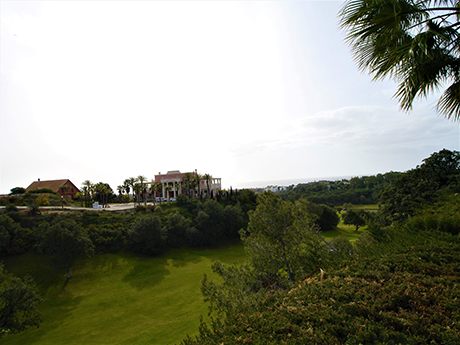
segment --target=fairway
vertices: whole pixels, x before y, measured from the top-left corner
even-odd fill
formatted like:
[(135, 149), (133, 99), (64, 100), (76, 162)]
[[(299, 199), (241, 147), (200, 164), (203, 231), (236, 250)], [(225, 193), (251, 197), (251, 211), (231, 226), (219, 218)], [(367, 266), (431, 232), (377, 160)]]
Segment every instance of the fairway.
[(212, 277), (211, 265), (216, 259), (228, 264), (244, 261), (245, 255), (243, 245), (233, 245), (221, 249), (175, 250), (161, 257), (152, 258), (123, 253), (97, 255), (78, 264), (72, 271), (73, 276), (66, 285), (64, 274), (58, 274), (51, 269), (45, 257), (33, 253), (5, 259), (6, 269), (17, 275), (31, 274), (37, 283), (44, 300), (40, 308), (44, 321), (39, 329), (31, 329), (16, 335), (7, 335), (2, 340), (2, 344), (157, 344), (177, 344), (187, 335), (197, 334), (200, 315), (207, 316), (207, 308), (200, 291), (200, 283), (204, 273)]

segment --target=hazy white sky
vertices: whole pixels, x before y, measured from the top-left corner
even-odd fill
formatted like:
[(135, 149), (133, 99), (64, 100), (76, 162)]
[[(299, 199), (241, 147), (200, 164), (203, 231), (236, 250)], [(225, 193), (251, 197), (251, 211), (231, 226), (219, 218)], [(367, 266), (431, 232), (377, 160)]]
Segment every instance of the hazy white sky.
[(7, 1), (1, 0), (0, 93), (0, 193), (8, 193), (12, 187), (26, 187), (39, 177), (43, 180), (68, 178), (79, 187), (84, 180), (109, 183), (113, 190), (127, 178), (143, 175), (150, 180), (159, 172), (171, 170), (197, 171), (222, 178), (223, 187), (263, 186), (274, 181), (288, 179), (302, 181), (308, 178), (372, 175), (392, 171), (403, 171), (413, 168), (432, 153), (442, 149), (459, 150), (459, 125), (436, 115), (434, 111), (435, 97), (417, 102), (409, 115), (400, 111), (393, 97), (397, 85), (391, 81), (373, 82), (371, 77), (358, 71), (344, 39), (345, 33), (339, 29), (337, 16), (343, 1)]

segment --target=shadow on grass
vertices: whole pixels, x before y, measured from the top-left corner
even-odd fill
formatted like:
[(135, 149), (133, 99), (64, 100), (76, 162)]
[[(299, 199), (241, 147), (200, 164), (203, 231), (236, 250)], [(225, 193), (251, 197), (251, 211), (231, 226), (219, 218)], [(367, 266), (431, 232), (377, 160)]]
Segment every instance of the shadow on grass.
[(161, 283), (170, 272), (166, 267), (168, 262), (166, 257), (157, 257), (153, 258), (147, 257), (131, 257), (131, 267), (129, 273), (125, 275), (122, 281), (129, 284), (138, 290), (141, 290), (145, 288), (150, 288)]
[(42, 289), (46, 287), (46, 296), (43, 303), (39, 307), (39, 311), (41, 312), (43, 321), (39, 328), (31, 328), (19, 334), (13, 335), (8, 335), (2, 339), (2, 344), (29, 344), (42, 343), (41, 338), (46, 336), (48, 332), (52, 332), (62, 326), (65, 322), (68, 316), (72, 314), (74, 309), (82, 302), (83, 298), (82, 296), (76, 297), (66, 289), (73, 279), (59, 279), (60, 274), (54, 274), (53, 277), (49, 277), (53, 284), (58, 280), (59, 284), (46, 286), (42, 285)]

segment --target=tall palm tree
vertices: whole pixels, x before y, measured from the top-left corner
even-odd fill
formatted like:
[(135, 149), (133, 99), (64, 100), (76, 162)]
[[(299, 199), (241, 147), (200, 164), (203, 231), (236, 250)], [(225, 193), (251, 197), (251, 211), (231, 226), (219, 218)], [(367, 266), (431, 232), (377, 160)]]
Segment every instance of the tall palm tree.
[(85, 180), (82, 184), (84, 193), (85, 203), (85, 207), (89, 207), (91, 200), (91, 192), (93, 184), (92, 184), (90, 180)]
[(149, 191), (152, 196), (153, 205), (155, 205), (156, 201), (156, 183), (153, 182), (150, 184)]
[(186, 193), (187, 197), (190, 197), (190, 182), (193, 178), (193, 173), (189, 172), (186, 172), (183, 177), (185, 183)]
[(416, 98), (425, 97), (441, 88), (442, 82), (448, 85), (439, 99), (437, 105), (437, 111), (446, 117), (455, 120), (460, 120), (460, 67), (459, 0), (428, 0), (424, 1), (404, 0), (383, 0), (379, 1), (359, 0), (347, 0), (340, 13), (342, 28), (348, 30), (347, 39), (359, 68), (370, 73), (377, 80), (389, 77), (399, 82), (399, 87), (395, 95), (404, 111), (411, 111), (413, 102)]
[(196, 172), (195, 173), (195, 179), (198, 191), (198, 196), (201, 197), (201, 182), (203, 178), (204, 177), (200, 174)]
[(120, 202), (121, 202), (123, 195), (124, 190), (124, 186), (122, 185), (118, 185), (117, 188), (117, 190), (119, 194)]
[(143, 186), (139, 183), (135, 183), (133, 187), (133, 190), (136, 195), (136, 200), (139, 205), (140, 205), (140, 194), (141, 194), (143, 190)]
[(134, 189), (134, 185), (135, 185), (137, 181), (136, 178), (132, 177), (131, 177), (127, 179), (128, 182), (134, 197), (135, 192)]
[(146, 188), (145, 183), (147, 180), (146, 176), (140, 175), (137, 177), (137, 180), (139, 183), (141, 187), (140, 187), (142, 191), (141, 192), (143, 196), (144, 204), (145, 206), (146, 204)]
[(207, 173), (202, 176), (203, 178), (206, 182), (207, 190), (207, 196), (210, 197), (210, 181), (212, 180), (212, 176), (209, 174)]
[[(162, 190), (163, 190), (163, 187), (161, 182), (159, 182), (155, 184), (156, 191), (161, 194)], [(161, 205), (162, 198), (163, 196), (161, 195), (160, 199), (160, 203)]]
[(125, 179), (123, 183), (124, 190), (127, 196), (127, 202), (129, 202), (130, 185), (130, 181), (129, 179)]

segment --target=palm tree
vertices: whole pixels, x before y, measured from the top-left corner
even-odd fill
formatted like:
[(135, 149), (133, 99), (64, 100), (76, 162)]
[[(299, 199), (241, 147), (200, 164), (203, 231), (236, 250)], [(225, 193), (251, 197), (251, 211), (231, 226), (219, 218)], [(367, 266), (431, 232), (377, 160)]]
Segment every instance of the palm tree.
[[(162, 183), (159, 182), (155, 184), (156, 191), (159, 193), (161, 193), (163, 188)], [(162, 200), (162, 195), (160, 198), (160, 205)]]
[(176, 197), (178, 196), (181, 188), (181, 182), (179, 182), (175, 184), (175, 189)]
[(414, 100), (420, 97), (424, 98), (441, 87), (441, 82), (448, 85), (437, 104), (437, 111), (446, 117), (455, 120), (460, 120), (460, 69), (459, 0), (429, 0), (425, 1), (395, 0), (370, 1), (365, 0), (347, 0), (340, 13), (342, 28), (349, 31), (346, 39), (351, 46), (352, 52), (359, 68), (372, 74), (375, 80), (389, 77), (399, 82), (399, 87), (395, 95), (404, 111), (410, 111)]
[(207, 191), (207, 196), (210, 197), (210, 181), (212, 180), (212, 176), (211, 175), (206, 173), (202, 176), (205, 181), (206, 181)]
[(150, 185), (149, 190), (150, 194), (151, 192), (152, 197), (153, 205), (155, 205), (156, 199), (155, 195), (156, 189), (156, 185), (153, 181)]
[(146, 176), (140, 175), (137, 177), (137, 180), (141, 186), (141, 192), (143, 195), (144, 204), (146, 207), (146, 190), (145, 183), (147, 180)]
[(198, 196), (201, 197), (201, 181), (203, 178), (204, 177), (200, 174), (196, 172), (195, 173), (195, 178), (196, 184), (198, 188)]
[(185, 182), (186, 193), (187, 197), (190, 197), (190, 183), (193, 177), (193, 174), (190, 172), (186, 172), (183, 177)]
[(125, 179), (123, 183), (124, 190), (127, 195), (127, 202), (129, 202), (129, 198), (130, 186), (130, 181), (129, 179)]
[(190, 192), (193, 191), (195, 194), (196, 190), (197, 182), (195, 177), (194, 177), (188, 182), (189, 186)]
[(123, 195), (124, 190), (124, 186), (122, 185), (118, 185), (117, 188), (117, 190), (119, 194), (120, 200), (119, 198), (120, 202), (121, 202)]
[(143, 190), (143, 186), (139, 183), (135, 183), (133, 187), (133, 190), (136, 195), (136, 200), (139, 205), (140, 205), (140, 194), (141, 194)]
[(85, 203), (85, 207), (89, 207), (90, 206), (91, 196), (92, 187), (93, 185), (90, 180), (85, 180), (82, 184), (83, 188), (82, 189), (84, 193)]
[(130, 186), (133, 193), (133, 198), (134, 196), (134, 192), (135, 194), (134, 187), (135, 183), (136, 185), (136, 178), (132, 177), (131, 177), (127, 179), (129, 186)]

